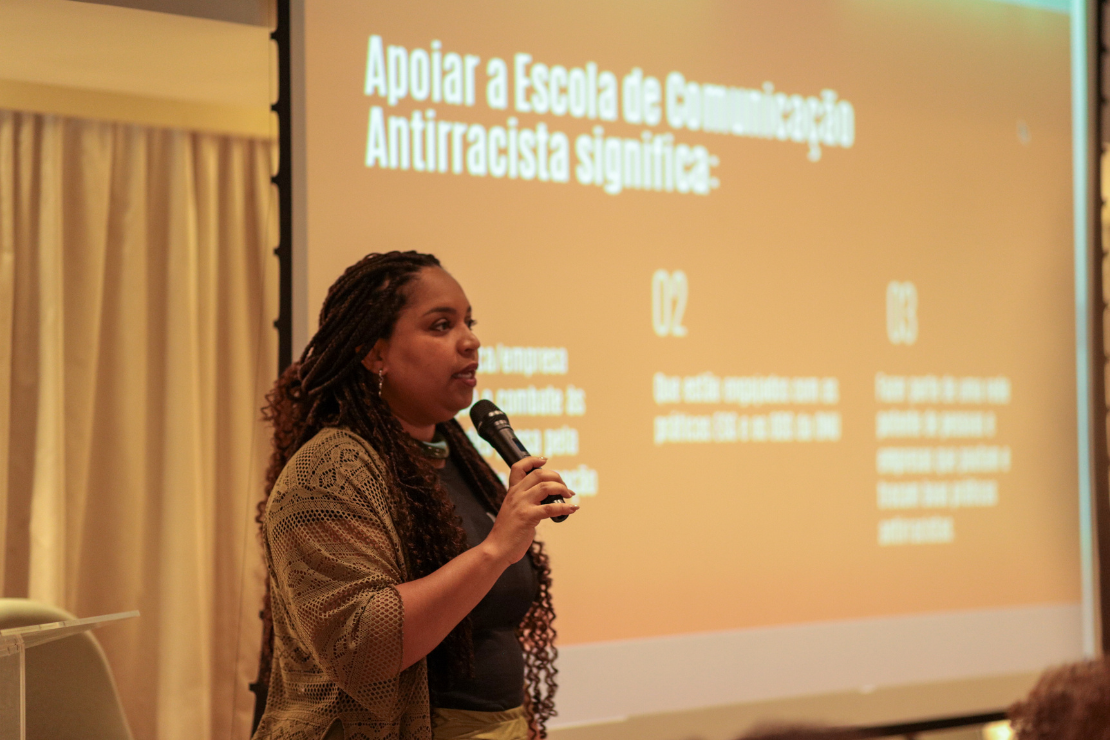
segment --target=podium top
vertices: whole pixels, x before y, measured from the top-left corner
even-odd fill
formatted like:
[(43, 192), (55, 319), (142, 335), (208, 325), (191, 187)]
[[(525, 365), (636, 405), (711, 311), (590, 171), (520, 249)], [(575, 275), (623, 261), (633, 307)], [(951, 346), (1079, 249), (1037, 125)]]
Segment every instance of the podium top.
[(20, 650), (67, 637), (96, 628), (106, 623), (133, 618), (139, 616), (139, 611), (129, 611), (127, 612), (70, 620), (0, 630), (0, 657), (12, 654)]

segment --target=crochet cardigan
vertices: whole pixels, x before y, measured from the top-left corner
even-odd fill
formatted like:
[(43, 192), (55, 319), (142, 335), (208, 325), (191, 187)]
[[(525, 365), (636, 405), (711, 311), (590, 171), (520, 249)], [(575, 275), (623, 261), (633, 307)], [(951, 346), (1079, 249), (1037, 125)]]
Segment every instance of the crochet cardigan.
[(391, 519), (390, 484), (378, 455), (364, 439), (343, 429), (330, 428), (320, 431), (289, 460), (275, 484), (266, 507), (263, 524), (266, 563), (270, 580), (274, 638), (273, 664), (267, 706), (253, 740), (319, 740), (335, 718), (343, 721), (346, 740), (431, 740), (427, 669), (425, 659), (401, 671), (404, 617), (403, 604), (396, 586), (408, 579), (402, 543)]

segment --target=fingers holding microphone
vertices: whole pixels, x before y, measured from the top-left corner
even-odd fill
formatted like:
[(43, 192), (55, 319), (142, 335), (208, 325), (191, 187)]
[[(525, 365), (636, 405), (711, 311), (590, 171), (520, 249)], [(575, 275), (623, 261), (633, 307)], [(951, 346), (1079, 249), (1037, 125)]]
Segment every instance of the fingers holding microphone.
[(579, 506), (568, 503), (575, 494), (567, 488), (560, 474), (554, 471), (541, 468), (546, 462), (546, 458), (529, 456), (513, 465), (510, 472), (510, 484), (515, 478), (521, 489), (528, 492), (528, 499), (540, 509), (540, 519), (559, 517), (563, 518), (578, 510)]
[(541, 518), (549, 518), (558, 521), (563, 521), (571, 514), (579, 510), (580, 506), (568, 502), (575, 494), (561, 483), (545, 482), (533, 487), (541, 490), (535, 497), (539, 499), (538, 506), (542, 513)]
[(518, 484), (529, 474), (533, 472), (540, 471), (547, 461), (545, 457), (529, 455), (521, 458), (515, 462), (510, 464), (509, 480), (508, 485), (510, 488)]
[[(471, 420), (480, 437), (491, 445), (511, 468), (510, 487), (517, 484), (528, 475), (535, 475), (534, 469), (543, 465), (547, 459), (531, 456), (512, 430), (507, 415), (488, 399), (478, 400), (471, 408), (470, 413)], [(539, 502), (550, 511), (542, 518), (550, 518), (555, 522), (563, 522), (577, 507), (569, 509), (555, 507), (564, 504), (567, 496), (553, 489), (543, 489), (549, 492)], [(565, 487), (561, 478), (555, 473), (555, 477), (566, 493), (572, 495)]]
[(544, 470), (537, 466), (546, 461), (541, 458), (525, 457), (513, 465), (510, 475), (510, 486), (488, 539), (498, 544), (498, 552), (510, 563), (518, 561), (529, 549), (535, 537), (537, 525), (544, 519), (556, 517), (565, 517), (578, 510), (578, 506), (565, 502), (574, 495), (565, 485), (557, 472)]

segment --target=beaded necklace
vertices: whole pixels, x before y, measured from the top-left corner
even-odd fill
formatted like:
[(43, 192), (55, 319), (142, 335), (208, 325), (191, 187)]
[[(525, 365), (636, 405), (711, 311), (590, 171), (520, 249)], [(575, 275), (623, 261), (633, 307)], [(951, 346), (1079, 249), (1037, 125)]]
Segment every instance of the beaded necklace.
[(448, 458), (450, 453), (450, 449), (446, 439), (438, 430), (430, 442), (426, 442), (421, 440), (417, 440), (421, 451), (425, 457), (434, 460), (444, 460)]

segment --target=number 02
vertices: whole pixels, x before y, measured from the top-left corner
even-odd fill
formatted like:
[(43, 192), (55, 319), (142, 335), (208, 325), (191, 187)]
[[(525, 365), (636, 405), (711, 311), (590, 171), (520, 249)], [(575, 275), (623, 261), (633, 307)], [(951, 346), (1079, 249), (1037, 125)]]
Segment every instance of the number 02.
[(682, 323), (688, 296), (688, 284), (686, 274), (681, 270), (670, 272), (660, 269), (655, 272), (652, 278), (652, 320), (655, 333), (661, 337), (671, 336), (682, 337), (688, 333)]

